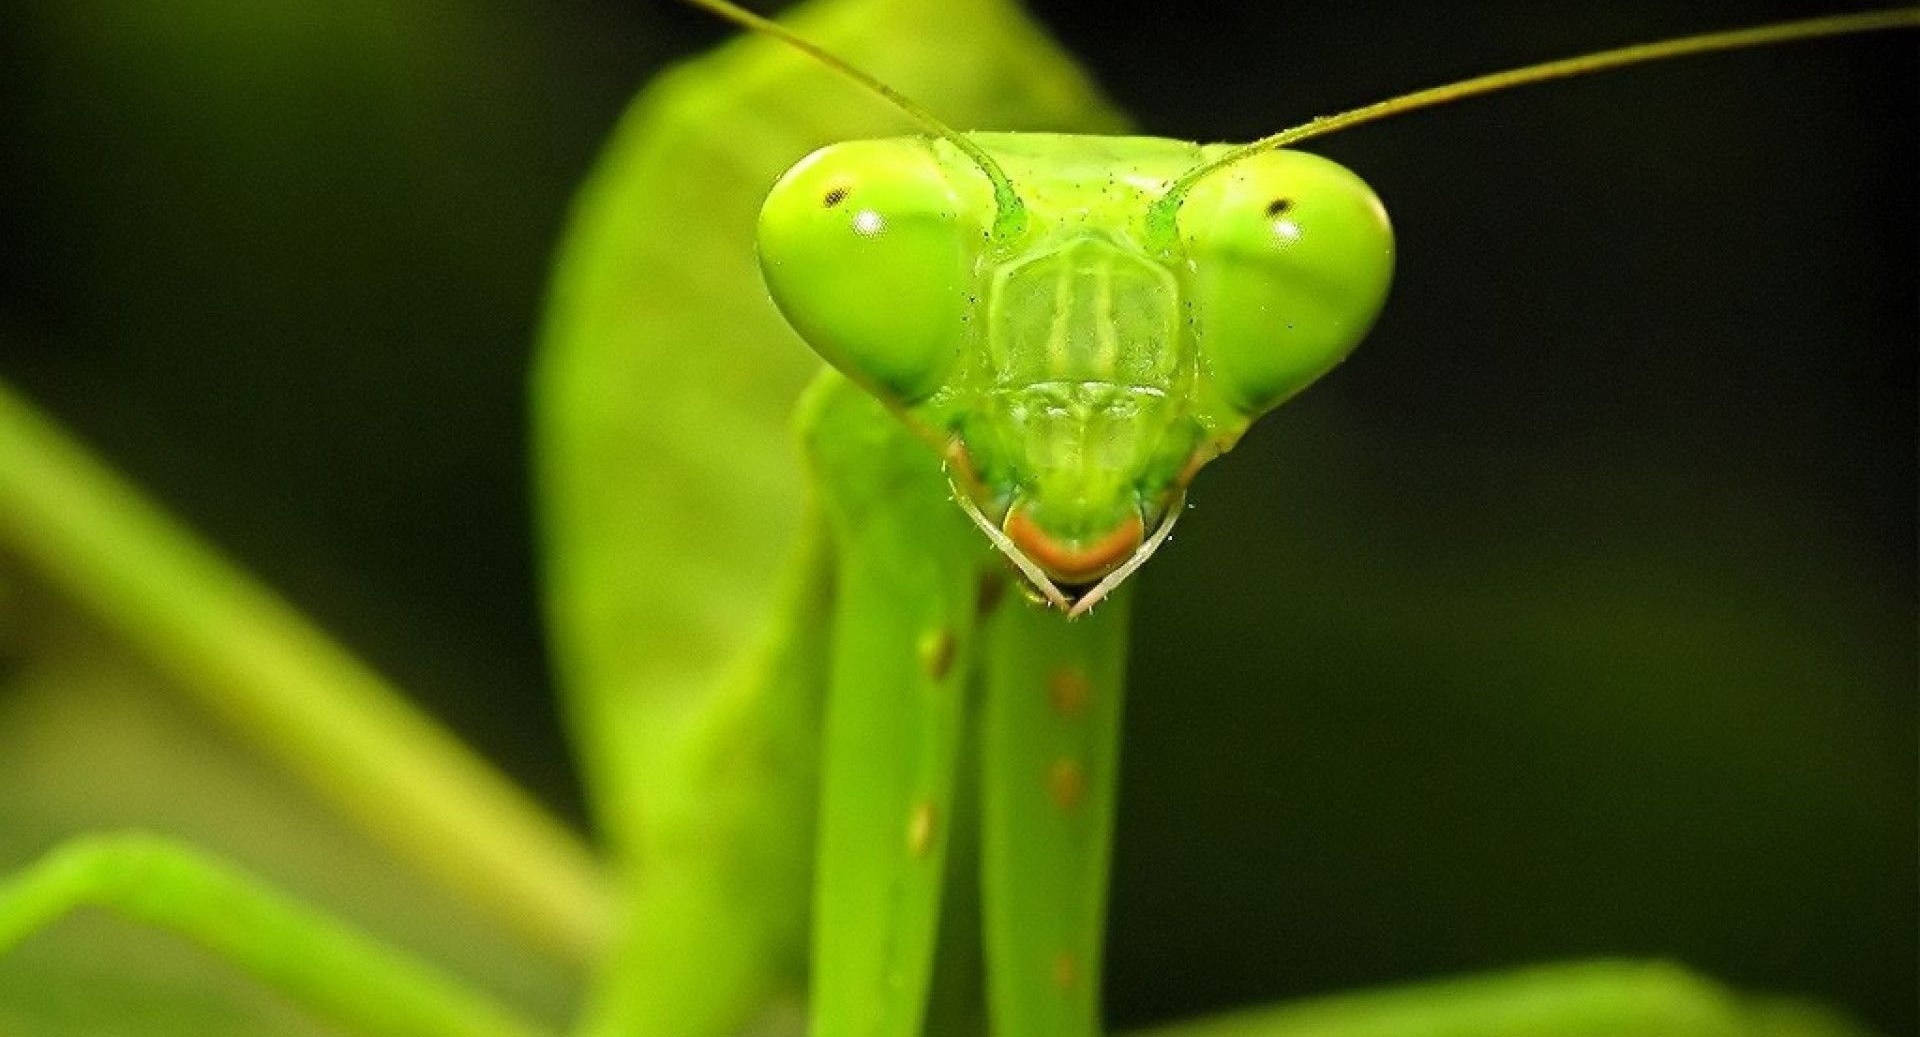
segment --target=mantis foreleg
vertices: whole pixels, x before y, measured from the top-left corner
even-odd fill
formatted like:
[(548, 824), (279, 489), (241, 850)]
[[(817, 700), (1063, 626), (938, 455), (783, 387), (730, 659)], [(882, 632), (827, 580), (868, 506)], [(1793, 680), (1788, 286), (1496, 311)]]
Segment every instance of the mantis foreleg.
[(994, 1032), (1009, 1037), (1098, 1033), (1101, 959), (1117, 774), (1117, 757), (1127, 633), (1127, 594), (1125, 590), (1088, 616), (1068, 623), (1059, 612), (1020, 600), (1003, 603), (989, 623), (982, 739), (983, 795), (982, 860), (989, 1003)]
[(965, 711), (968, 668), (984, 545), (949, 502), (938, 464), (923, 444), (907, 436), (883, 409), (837, 376), (825, 376), (809, 400), (805, 437), (819, 478), (829, 489), (827, 508), (837, 559), (832, 671), (824, 731), (818, 867), (815, 890), (812, 1017), (817, 1034), (919, 1034), (933, 962)]

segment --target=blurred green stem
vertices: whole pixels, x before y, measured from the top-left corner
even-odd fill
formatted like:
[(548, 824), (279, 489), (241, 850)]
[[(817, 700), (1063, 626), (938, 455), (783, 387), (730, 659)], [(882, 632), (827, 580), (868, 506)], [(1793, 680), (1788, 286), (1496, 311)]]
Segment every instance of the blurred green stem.
[(0, 954), (81, 906), (101, 906), (127, 918), (175, 932), (237, 965), (324, 1018), (371, 1037), (529, 1037), (542, 1031), (449, 977), (263, 886), (259, 881), (190, 850), (147, 836), (130, 834), (80, 839), (62, 846), (28, 869), (0, 882)]
[(1805, 1004), (1783, 1000), (1751, 1000), (1675, 965), (1657, 962), (1599, 960), (1534, 967), (1503, 973), (1348, 994), (1237, 1012), (1137, 1032), (1131, 1037), (1395, 1037), (1412, 1033), (1425, 1037), (1803, 1037), (1865, 1037), (1863, 1032), (1833, 1014)]
[(407, 701), (404, 696), (282, 600), (154, 505), (4, 384), (0, 384), (0, 551), (12, 552), (106, 623), (184, 691), (311, 785), (323, 798), (401, 855), (505, 920), (537, 944), (579, 960), (589, 959), (606, 938), (609, 915), (600, 877), (588, 847), (526, 794)]

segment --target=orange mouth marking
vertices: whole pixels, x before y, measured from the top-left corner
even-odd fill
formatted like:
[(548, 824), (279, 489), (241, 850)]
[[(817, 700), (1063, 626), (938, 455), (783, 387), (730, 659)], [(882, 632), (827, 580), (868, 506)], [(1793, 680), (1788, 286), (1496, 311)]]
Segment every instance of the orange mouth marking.
[(1024, 554), (1062, 585), (1075, 586), (1093, 583), (1131, 557), (1144, 541), (1144, 524), (1138, 515), (1130, 515), (1102, 537), (1089, 543), (1063, 543), (1044, 531), (1026, 515), (1023, 509), (1016, 507), (1008, 513), (1004, 529), (1005, 534)]

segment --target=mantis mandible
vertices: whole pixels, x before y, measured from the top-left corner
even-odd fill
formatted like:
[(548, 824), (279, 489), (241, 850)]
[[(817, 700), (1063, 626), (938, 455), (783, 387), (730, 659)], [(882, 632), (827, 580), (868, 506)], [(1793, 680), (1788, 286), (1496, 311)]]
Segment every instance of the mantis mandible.
[[(1272, 148), (1382, 114), (1505, 85), (1705, 49), (1916, 22), (1905, 12), (1701, 38), (1481, 80), (1364, 109), (1237, 149), (1140, 138), (954, 134), (889, 139), (885, 111), (819, 126), (847, 101), (801, 56), (756, 40), (679, 73), (645, 100), (587, 196), (561, 266), (538, 386), (554, 618), (564, 679), (603, 825), (625, 870), (622, 930), (587, 1015), (595, 1032), (724, 1033), (756, 1020), (806, 980), (816, 1033), (902, 1033), (961, 1018), (981, 999), (965, 964), (979, 957), (996, 1033), (1075, 1033), (1095, 1030), (1129, 578), (1171, 531), (1193, 473), (1357, 344), (1384, 296), (1392, 246), (1381, 207), (1357, 177), (1319, 158)], [(905, 85), (948, 118), (1018, 129), (1121, 130), (1077, 73), (1007, 6), (896, 15), (923, 25), (966, 19), (982, 41), (942, 49), (948, 81), (921, 85), (910, 53), (862, 53), (863, 7), (831, 4), (801, 17), (799, 31)], [(714, 148), (766, 178), (825, 137), (873, 134), (810, 157), (779, 182), (760, 217), (760, 260), (785, 317), (837, 370), (805, 393), (800, 428), (818, 490), (806, 506), (778, 424), (811, 366), (768, 306), (727, 296), (737, 281), (674, 281), (673, 253), (712, 249), (717, 268), (742, 266), (751, 212), (678, 209), (708, 173), (684, 144), (706, 111), (737, 108), (764, 131)], [(370, 1030), (514, 1031), (517, 1025), (322, 934), (317, 969), (389, 977), (422, 995), (421, 1017), (356, 1017), (323, 993), (314, 999)], [(103, 844), (64, 859), (54, 882), (16, 887), (22, 933), (67, 885), (130, 868), (217, 901), (227, 878), (143, 844)], [(712, 400), (730, 394), (761, 402), (764, 426), (730, 425)], [(326, 929), (268, 906), (265, 929)], [(736, 353), (759, 340), (783, 343), (777, 357)], [(679, 590), (636, 599), (649, 581)], [(977, 859), (982, 902), (967, 902)]]

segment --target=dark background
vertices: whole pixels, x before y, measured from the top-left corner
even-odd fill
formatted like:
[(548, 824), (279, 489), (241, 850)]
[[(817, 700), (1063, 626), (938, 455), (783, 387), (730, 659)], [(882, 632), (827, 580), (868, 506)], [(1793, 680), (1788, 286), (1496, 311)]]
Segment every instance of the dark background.
[[(1897, 1034), (1915, 1030), (1915, 646), (1916, 42), (1908, 34), (1700, 59), (1538, 88), (1362, 129), (1313, 145), (1368, 177), (1393, 212), (1401, 248), (1397, 290), (1369, 344), (1202, 478), (1182, 534), (1142, 576), (1110, 949), (1109, 1016), (1119, 1026), (1241, 1003), (1582, 955), (1668, 956), (1745, 987), (1822, 996)], [(529, 536), (523, 379), (548, 260), (571, 190), (632, 91), (664, 63), (726, 34), (700, 14), (646, 3), (273, 5), (33, 0), (0, 17), (0, 370), (561, 809), (581, 813), (545, 677)], [(1825, 10), (1791, 3), (1479, 5), (1039, 2), (1038, 11), (1150, 133), (1234, 140), (1416, 87), (1549, 56)]]

